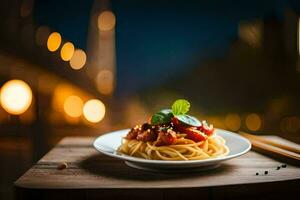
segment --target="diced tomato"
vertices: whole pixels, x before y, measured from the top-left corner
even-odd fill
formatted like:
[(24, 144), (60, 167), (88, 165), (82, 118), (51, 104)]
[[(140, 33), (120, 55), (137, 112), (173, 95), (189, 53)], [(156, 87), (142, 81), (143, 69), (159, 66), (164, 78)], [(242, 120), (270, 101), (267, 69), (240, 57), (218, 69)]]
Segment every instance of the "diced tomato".
[(213, 126), (212, 125), (208, 126), (208, 125), (206, 122), (201, 124), (203, 125), (197, 128), (197, 129), (209, 136), (213, 134), (214, 130)]
[(178, 119), (174, 117), (173, 116), (172, 121), (173, 125), (176, 127), (180, 126), (180, 123)]
[(173, 118), (172, 122), (173, 122), (175, 130), (180, 131), (178, 132), (184, 133), (186, 134), (186, 138), (192, 140), (196, 142), (202, 141), (207, 139), (207, 136), (199, 130), (197, 128), (199, 127), (188, 127), (181, 124), (179, 122), (176, 118)]
[(173, 144), (177, 138), (176, 135), (177, 134), (173, 131), (160, 131), (158, 135), (157, 142), (156, 141), (156, 146), (169, 145)]
[(138, 130), (133, 128), (128, 132), (128, 133), (126, 137), (126, 139), (133, 140), (131, 139), (136, 139), (136, 138), (138, 134)]
[(187, 134), (186, 137), (186, 138), (194, 141), (197, 142), (203, 141), (207, 139), (207, 136), (199, 130), (198, 130), (194, 127), (188, 127), (190, 128), (186, 128), (182, 131)]
[[(196, 129), (209, 136), (213, 134), (214, 130), (213, 126), (211, 125), (209, 126), (206, 121), (203, 121), (201, 126), (197, 127), (190, 127), (188, 128)], [(174, 117), (172, 120), (172, 122), (175, 128), (180, 131), (185, 132), (185, 129), (189, 127), (187, 125), (186, 127), (183, 123), (182, 125), (179, 120)]]
[(137, 137), (135, 138), (139, 141), (147, 142), (148, 141), (155, 141), (157, 136), (156, 137), (156, 133), (153, 131), (149, 129), (148, 130), (138, 133)]

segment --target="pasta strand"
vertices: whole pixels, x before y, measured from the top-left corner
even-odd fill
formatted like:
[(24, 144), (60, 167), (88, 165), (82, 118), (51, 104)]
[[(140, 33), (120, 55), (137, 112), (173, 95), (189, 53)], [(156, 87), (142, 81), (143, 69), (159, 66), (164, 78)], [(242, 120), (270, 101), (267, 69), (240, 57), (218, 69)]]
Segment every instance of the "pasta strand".
[(206, 141), (196, 142), (188, 139), (182, 138), (177, 139), (175, 143), (171, 145), (165, 146), (155, 146), (153, 142), (147, 142), (147, 143), (140, 141), (123, 139), (121, 145), (118, 150), (121, 153), (133, 156), (147, 159), (158, 160), (199, 160), (226, 156), (229, 152), (229, 148), (226, 146), (224, 138), (215, 134), (215, 135), (209, 137)]

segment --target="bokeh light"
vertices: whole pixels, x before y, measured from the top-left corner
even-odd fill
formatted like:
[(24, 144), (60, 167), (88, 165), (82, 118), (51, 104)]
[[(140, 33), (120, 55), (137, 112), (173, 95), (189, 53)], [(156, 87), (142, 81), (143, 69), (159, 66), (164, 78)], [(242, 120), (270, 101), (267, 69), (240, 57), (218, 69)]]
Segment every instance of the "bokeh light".
[(233, 131), (236, 131), (240, 129), (241, 123), (241, 119), (239, 115), (234, 113), (229, 113), (231, 114), (226, 115), (225, 119), (225, 123), (226, 127)]
[(61, 49), (61, 52), (60, 52), (62, 60), (67, 61), (69, 61), (72, 57), (74, 53), (74, 45), (70, 42), (68, 42), (64, 44)]
[(98, 27), (100, 31), (107, 31), (111, 30), (115, 27), (116, 21), (115, 15), (110, 11), (105, 11), (101, 13), (100, 14), (98, 17)]
[(71, 117), (75, 117), (73, 118), (80, 117), (82, 115), (83, 103), (82, 99), (80, 97), (73, 95), (65, 99), (64, 104), (64, 111)]
[(296, 116), (289, 116), (291, 117), (286, 117), (281, 120), (280, 124), (280, 128), (282, 132), (296, 133), (297, 132), (300, 130), (300, 118)]
[(64, 112), (64, 105), (65, 101), (68, 97), (78, 93), (73, 89), (72, 85), (65, 83), (58, 83), (55, 87), (54, 92), (53, 90), (52, 101), (52, 106), (54, 110), (61, 113)]
[(47, 41), (47, 46), (49, 51), (53, 52), (57, 50), (61, 44), (62, 38), (61, 40), (61, 36), (58, 32), (54, 32), (50, 34)]
[(19, 115), (23, 113), (28, 109), (31, 104), (32, 100), (32, 92), (28, 84), (21, 80), (10, 80), (3, 85), (0, 92), (0, 101), (3, 108), (5, 110), (10, 114)]
[(48, 37), (50, 34), (50, 29), (46, 26), (41, 26), (37, 29), (35, 37), (36, 43), (37, 45), (41, 46), (46, 45)]
[(246, 125), (248, 129), (252, 131), (256, 131), (260, 129), (262, 124), (262, 121), (259, 115), (255, 113), (252, 113), (248, 115), (245, 120)]
[(76, 49), (70, 61), (70, 65), (73, 69), (78, 70), (80, 69), (85, 65), (87, 57), (86, 58), (86, 54), (83, 50), (79, 49)]
[(112, 71), (108, 70), (102, 70), (97, 73), (96, 81), (97, 87), (100, 93), (106, 95), (108, 95), (112, 93), (114, 84), (114, 76)]
[(105, 114), (105, 106), (100, 100), (96, 99), (91, 99), (84, 104), (83, 111), (84, 116), (89, 122), (96, 123), (102, 120)]

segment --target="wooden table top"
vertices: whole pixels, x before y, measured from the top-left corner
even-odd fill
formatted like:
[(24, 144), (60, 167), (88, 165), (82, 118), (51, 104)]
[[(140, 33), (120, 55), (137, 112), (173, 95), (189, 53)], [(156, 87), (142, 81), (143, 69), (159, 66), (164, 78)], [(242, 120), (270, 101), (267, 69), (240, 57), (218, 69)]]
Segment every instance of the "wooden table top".
[[(252, 151), (240, 157), (225, 162), (217, 169), (207, 171), (178, 174), (167, 174), (150, 172), (131, 168), (127, 166), (124, 162), (101, 154), (94, 149), (92, 145), (95, 138), (87, 137), (67, 137), (62, 140), (48, 153), (21, 177), (15, 183), (16, 188), (29, 189), (128, 189), (183, 188), (203, 188), (221, 186), (251, 184), (258, 183), (294, 181), (300, 182), (300, 168), (288, 164), (287, 167), (276, 170), (277, 166), (284, 164), (282, 163)], [(67, 162), (68, 167), (62, 170), (56, 169), (62, 162)], [(263, 173), (268, 170), (267, 176)], [(255, 175), (258, 171), (259, 175)]]

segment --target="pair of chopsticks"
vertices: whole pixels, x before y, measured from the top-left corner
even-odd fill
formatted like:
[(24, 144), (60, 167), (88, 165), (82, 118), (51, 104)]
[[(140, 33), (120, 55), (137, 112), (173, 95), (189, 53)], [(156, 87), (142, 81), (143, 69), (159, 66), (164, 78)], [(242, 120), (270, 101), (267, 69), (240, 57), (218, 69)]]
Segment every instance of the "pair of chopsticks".
[(254, 135), (240, 131), (239, 133), (246, 138), (252, 143), (253, 149), (258, 151), (259, 152), (266, 154), (276, 159), (283, 160), (283, 161), (291, 163), (291, 164), (300, 165), (300, 148), (295, 147), (291, 146), (260, 136)]

